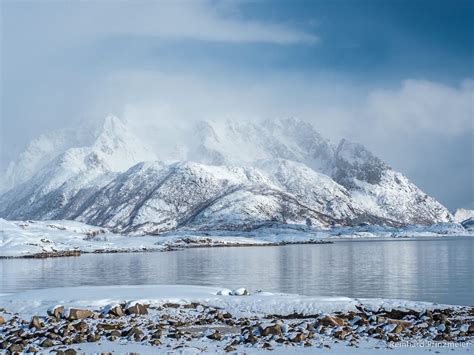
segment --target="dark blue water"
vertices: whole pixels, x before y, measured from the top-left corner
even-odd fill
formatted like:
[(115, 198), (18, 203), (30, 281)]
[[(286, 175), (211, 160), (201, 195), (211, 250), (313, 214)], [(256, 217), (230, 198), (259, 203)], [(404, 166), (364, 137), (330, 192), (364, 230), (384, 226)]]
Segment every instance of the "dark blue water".
[(91, 254), (74, 257), (47, 259), (20, 259), (0, 260), (0, 293), (7, 293), (30, 289), (67, 286), (135, 284), (186, 284), (230, 287), (246, 287), (250, 289), (310, 295), (338, 295), (352, 297), (371, 297), (398, 298), (452, 304), (474, 305), (474, 237), (447, 237), (445, 238), (414, 240), (342, 241), (326, 245), (295, 245), (279, 247), (256, 247), (189, 249), (181, 251), (158, 253)]

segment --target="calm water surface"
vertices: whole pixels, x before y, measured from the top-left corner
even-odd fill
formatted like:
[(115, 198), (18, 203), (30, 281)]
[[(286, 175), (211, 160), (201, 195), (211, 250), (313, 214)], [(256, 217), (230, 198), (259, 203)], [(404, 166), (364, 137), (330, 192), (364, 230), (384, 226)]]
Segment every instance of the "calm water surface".
[(253, 247), (190, 249), (172, 252), (156, 253), (91, 254), (75, 257), (44, 259), (18, 259), (0, 260), (0, 294), (39, 288), (88, 285), (151, 284), (184, 284), (222, 286), (231, 288), (246, 287), (252, 290), (261, 289), (265, 291), (332, 296), (399, 298), (453, 304), (474, 305), (474, 237), (450, 237), (446, 238), (415, 240), (341, 241), (325, 245), (295, 245), (279, 247)]

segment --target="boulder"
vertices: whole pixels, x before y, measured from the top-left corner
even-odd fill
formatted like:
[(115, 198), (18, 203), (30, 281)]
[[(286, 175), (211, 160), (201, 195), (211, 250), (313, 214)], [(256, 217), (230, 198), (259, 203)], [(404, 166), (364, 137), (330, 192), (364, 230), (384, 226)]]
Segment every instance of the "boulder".
[(88, 318), (91, 318), (94, 314), (93, 312), (87, 309), (83, 309), (71, 308), (70, 309), (63, 311), (62, 316), (68, 320), (76, 320)]
[(214, 332), (214, 333), (207, 335), (207, 337), (208, 339), (220, 341), (222, 338), (222, 334), (217, 331)]
[(338, 331), (337, 330), (334, 334), (334, 337), (339, 338), (337, 339), (343, 340), (352, 333), (351, 332), (351, 331), (347, 329), (343, 329)]
[(53, 343), (51, 339), (47, 338), (41, 342), (40, 346), (44, 348), (48, 348), (53, 346)]
[(47, 314), (50, 316), (54, 317), (57, 319), (61, 318), (61, 315), (64, 310), (64, 306), (60, 305), (59, 305), (52, 307), (47, 310)]
[(124, 315), (124, 312), (121, 305), (119, 304), (113, 304), (106, 306), (101, 313), (105, 315), (112, 315), (118, 317), (120, 317)]
[(89, 329), (89, 327), (87, 323), (83, 321), (80, 322), (73, 325), (73, 326), (78, 332), (83, 333), (87, 333)]
[(135, 314), (140, 315), (144, 315), (148, 314), (147, 306), (139, 303), (132, 303), (128, 305), (127, 305), (125, 309), (125, 313), (128, 315)]
[(19, 344), (13, 344), (8, 347), (8, 351), (11, 353), (19, 353), (23, 351), (23, 345)]
[(107, 331), (114, 330), (122, 329), (123, 328), (123, 324), (121, 323), (98, 323), (96, 326), (98, 330), (103, 330)]
[(305, 340), (306, 338), (304, 334), (305, 333), (300, 332), (298, 333), (292, 338), (291, 339), (292, 342), (301, 342)]
[(157, 346), (161, 345), (161, 341), (158, 339), (153, 339), (148, 342), (153, 346)]
[(404, 330), (405, 329), (410, 328), (414, 325), (411, 322), (407, 321), (400, 320), (396, 319), (388, 319), (386, 320), (388, 324), (393, 324), (397, 326), (397, 327), (394, 328), (394, 330), (399, 329), (398, 333)]
[(6, 322), (3, 316), (0, 316), (0, 325), (4, 325)]
[(258, 342), (258, 339), (254, 336), (252, 332), (251, 331), (244, 334), (244, 342), (247, 343), (254, 344)]
[(88, 342), (98, 342), (96, 341), (100, 340), (100, 336), (94, 333), (90, 333), (92, 334), (88, 334), (87, 339)]
[(271, 334), (274, 335), (279, 335), (282, 333), (281, 326), (278, 324), (269, 324), (265, 325), (261, 325), (260, 328), (260, 332), (262, 336), (266, 336)]
[(34, 328), (38, 330), (42, 328), (41, 322), (37, 316), (33, 316), (30, 323), (29, 324), (29, 329)]
[(319, 320), (319, 325), (334, 327), (344, 326), (347, 325), (345, 320), (341, 318), (334, 316), (330, 316), (328, 315)]

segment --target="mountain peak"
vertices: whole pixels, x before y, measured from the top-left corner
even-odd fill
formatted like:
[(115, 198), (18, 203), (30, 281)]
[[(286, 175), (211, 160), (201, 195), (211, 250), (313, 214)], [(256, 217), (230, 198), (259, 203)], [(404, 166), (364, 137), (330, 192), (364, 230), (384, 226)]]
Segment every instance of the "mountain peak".
[(110, 114), (109, 115), (105, 117), (103, 122), (102, 129), (103, 132), (118, 132), (123, 131), (127, 129), (127, 122), (124, 118), (120, 118), (114, 115)]

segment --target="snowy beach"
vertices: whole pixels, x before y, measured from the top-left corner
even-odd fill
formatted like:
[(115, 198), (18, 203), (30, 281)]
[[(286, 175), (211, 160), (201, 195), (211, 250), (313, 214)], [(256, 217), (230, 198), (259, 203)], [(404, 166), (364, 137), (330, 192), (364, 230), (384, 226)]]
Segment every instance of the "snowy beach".
[(323, 350), (330, 353), (354, 353), (359, 354), (392, 352), (398, 354), (410, 353), (421, 354), (433, 351), (464, 353), (471, 351), (474, 334), (474, 307), (441, 305), (432, 303), (381, 299), (356, 299), (344, 297), (316, 297), (258, 292), (251, 294), (245, 289), (230, 290), (225, 288), (176, 285), (154, 286), (114, 286), (47, 289), (0, 296), (2, 322), (0, 334), (1, 343), (4, 349), (33, 350), (48, 352), (52, 350), (96, 352), (182, 353), (190, 354), (224, 352), (235, 353), (255, 353), (270, 350), (280, 353), (312, 353)]

